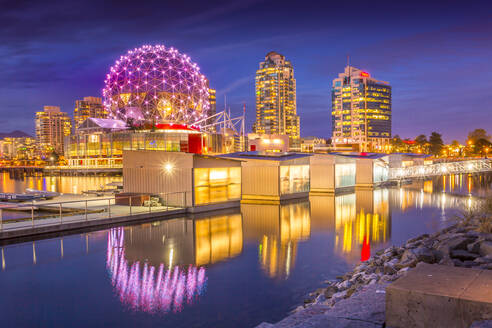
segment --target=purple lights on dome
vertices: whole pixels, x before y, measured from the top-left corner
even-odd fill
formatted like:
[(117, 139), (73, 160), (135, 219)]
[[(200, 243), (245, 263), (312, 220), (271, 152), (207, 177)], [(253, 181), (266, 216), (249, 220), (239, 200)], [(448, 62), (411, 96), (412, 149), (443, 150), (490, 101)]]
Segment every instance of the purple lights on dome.
[(138, 261), (130, 265), (125, 257), (124, 238), (124, 228), (112, 228), (108, 234), (107, 267), (110, 273), (112, 283), (121, 301), (135, 311), (141, 311), (150, 313), (174, 311), (179, 313), (185, 303), (192, 304), (204, 291), (206, 279), (205, 271), (203, 267), (198, 268), (191, 265), (183, 269), (177, 266), (166, 270), (163, 263), (157, 268), (144, 262), (143, 267)]
[(188, 124), (206, 117), (210, 106), (209, 101), (208, 82), (204, 75), (200, 73), (200, 69), (187, 55), (179, 53), (177, 50), (160, 45), (146, 45), (132, 50), (125, 55), (121, 56), (110, 69), (109, 75), (107, 74), (103, 91), (104, 105), (111, 118), (127, 121), (129, 119), (141, 123), (181, 123)]

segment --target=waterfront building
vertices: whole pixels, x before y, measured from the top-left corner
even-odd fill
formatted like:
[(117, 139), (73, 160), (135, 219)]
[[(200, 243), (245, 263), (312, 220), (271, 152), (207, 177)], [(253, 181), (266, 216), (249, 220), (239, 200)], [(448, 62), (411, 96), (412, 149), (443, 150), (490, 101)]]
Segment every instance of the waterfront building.
[[(66, 158), (70, 166), (85, 168), (122, 168), (123, 150), (155, 150), (171, 152), (184, 152), (200, 154), (212, 154), (244, 150), (244, 138), (239, 137), (237, 132), (227, 128), (225, 122), (219, 134), (214, 126), (215, 118), (209, 118), (216, 113), (216, 90), (209, 88), (209, 82), (187, 55), (180, 53), (175, 49), (156, 44), (131, 50), (116, 61), (107, 74), (103, 91), (103, 103), (107, 118), (88, 117), (79, 124), (76, 135), (71, 136), (65, 150)], [(100, 101), (92, 98), (88, 100), (93, 105)]]
[(371, 77), (370, 74), (352, 66), (346, 66), (344, 72), (339, 74), (333, 81), (332, 88), (332, 143), (335, 147), (351, 145), (354, 151), (376, 151), (378, 152), (389, 151), (389, 143), (391, 135), (392, 110), (391, 97), (391, 87), (388, 82), (377, 80)]
[(250, 151), (269, 152), (280, 153), (287, 152), (289, 149), (289, 137), (286, 135), (279, 135), (267, 134), (261, 135), (253, 133), (249, 133), (248, 136), (248, 145)]
[(27, 161), (35, 159), (36, 141), (34, 138), (28, 137), (6, 137), (0, 141), (0, 157), (6, 160)]
[(65, 156), (69, 166), (75, 167), (98, 168), (122, 168), (123, 150), (155, 150), (173, 152), (203, 153), (209, 138), (198, 129), (190, 126), (178, 124), (158, 124), (155, 129), (129, 129), (124, 121), (112, 119), (99, 119), (89, 118), (80, 126), (78, 135), (71, 135), (65, 148)]
[(139, 48), (130, 50), (116, 61), (107, 74), (103, 91), (103, 103), (110, 118), (123, 120), (133, 126), (151, 126), (164, 123), (175, 123), (191, 125), (200, 120), (207, 118), (210, 106), (209, 101), (209, 83), (205, 76), (200, 72), (200, 68), (185, 54), (180, 53), (176, 49), (162, 45), (146, 45)]
[(100, 118), (105, 119), (108, 115), (102, 103), (102, 98), (98, 97), (84, 97), (83, 100), (76, 100), (75, 104), (74, 115), (74, 127), (76, 134), (79, 126), (88, 118)]
[(309, 154), (293, 153), (262, 153), (254, 151), (249, 152), (226, 154), (219, 156), (223, 158), (235, 159), (241, 161), (242, 171), (242, 188), (241, 203), (279, 204), (283, 200), (306, 197), (308, 196), (310, 185), (309, 162)]
[(307, 137), (301, 138), (301, 142), (300, 146), (301, 152), (307, 152), (311, 153), (320, 152), (327, 152), (329, 149), (327, 142), (325, 139), (312, 136)]
[(38, 155), (44, 157), (54, 152), (58, 154), (63, 154), (65, 137), (70, 136), (72, 127), (71, 119), (67, 113), (61, 111), (59, 106), (44, 106), (43, 111), (37, 112), (35, 120), (36, 139)]
[(384, 154), (374, 153), (331, 153), (327, 154), (313, 154), (310, 158), (310, 173), (311, 179), (310, 194), (314, 195), (327, 193), (332, 194), (338, 191), (343, 191), (349, 189), (372, 189), (388, 180), (389, 164), (390, 157)]
[(253, 126), (253, 132), (260, 135), (266, 134), (281, 135), (288, 135), (290, 140), (290, 147), (293, 148), (299, 147), (300, 129), (300, 120), (297, 114), (296, 95), (296, 81), (294, 77), (294, 70), (291, 62), (286, 60), (284, 56), (273, 51), (268, 53), (256, 72), (255, 86), (256, 92), (256, 120)]
[[(135, 151), (124, 151), (123, 158), (123, 178), (124, 192), (153, 194), (158, 196), (170, 193), (175, 197), (180, 198), (180, 203), (184, 203), (196, 212), (205, 210), (220, 209), (230, 207), (237, 207), (241, 198), (241, 162), (237, 160), (179, 152), (169, 152), (145, 150), (137, 150)], [(160, 202), (165, 204), (165, 198)]]

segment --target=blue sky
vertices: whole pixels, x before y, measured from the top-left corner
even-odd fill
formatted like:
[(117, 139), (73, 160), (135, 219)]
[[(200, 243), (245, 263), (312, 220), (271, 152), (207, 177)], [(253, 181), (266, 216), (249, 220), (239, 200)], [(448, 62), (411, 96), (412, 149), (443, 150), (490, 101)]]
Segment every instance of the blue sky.
[(437, 131), (443, 134), (446, 141), (454, 139), (464, 140), (468, 132), (475, 128), (492, 129), (492, 4), (487, 1), (352, 1), (348, 2), (274, 1), (184, 1), (172, 3), (168, 1), (88, 1), (72, 2), (11, 1), (1, 4), (0, 21), (0, 131), (23, 130), (30, 133), (34, 131), (33, 114), (44, 105), (57, 105), (72, 114), (75, 100), (87, 96), (100, 96), (105, 74), (116, 59), (128, 49), (156, 43), (172, 46), (192, 57), (217, 90), (219, 110), (224, 107), (224, 94), (232, 112), (240, 114), (245, 102), (249, 129), (254, 119), (254, 74), (266, 53), (272, 50), (282, 53), (294, 66), (297, 83), (298, 113), (301, 118), (301, 135), (330, 136), (331, 81), (344, 68), (349, 54), (351, 64), (368, 72), (375, 78), (389, 81), (393, 88), (393, 134), (412, 138), (419, 134)]

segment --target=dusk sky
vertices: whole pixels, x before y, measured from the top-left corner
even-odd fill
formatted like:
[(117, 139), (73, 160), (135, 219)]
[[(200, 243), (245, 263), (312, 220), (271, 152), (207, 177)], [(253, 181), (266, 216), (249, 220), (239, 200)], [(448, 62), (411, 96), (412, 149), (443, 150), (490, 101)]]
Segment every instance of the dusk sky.
[(374, 78), (390, 82), (393, 92), (393, 134), (412, 138), (421, 133), (440, 132), (448, 142), (454, 139), (464, 140), (468, 132), (476, 128), (483, 128), (492, 133), (492, 1), (486, 1), (195, 1), (92, 1), (1, 1), (0, 17), (0, 133), (20, 129), (32, 134), (34, 130), (34, 113), (46, 105), (58, 105), (72, 116), (75, 100), (87, 96), (100, 96), (104, 78), (109, 68), (119, 56), (128, 50), (146, 44), (165, 44), (189, 55), (201, 68), (218, 94), (218, 111), (224, 107), (224, 94), (232, 112), (241, 115), (242, 104), (246, 102), (248, 131), (255, 117), (254, 74), (266, 53), (273, 50), (282, 54), (293, 63), (297, 82), (297, 110), (301, 120), (301, 136), (331, 136), (331, 80), (343, 71), (349, 54), (351, 64), (370, 73)]

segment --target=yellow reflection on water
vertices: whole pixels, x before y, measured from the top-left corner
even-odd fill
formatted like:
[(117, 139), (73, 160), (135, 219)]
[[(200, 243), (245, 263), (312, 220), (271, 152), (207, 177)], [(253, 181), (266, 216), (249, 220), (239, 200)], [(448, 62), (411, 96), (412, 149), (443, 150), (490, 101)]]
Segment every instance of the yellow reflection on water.
[(105, 186), (112, 182), (118, 182), (122, 181), (122, 177), (84, 176), (42, 176), (26, 177), (20, 180), (15, 180), (10, 178), (8, 173), (4, 172), (0, 175), (1, 181), (1, 192), (17, 193), (21, 193), (25, 192), (26, 188), (30, 188), (39, 190), (43, 190), (55, 192), (80, 194), (84, 191), (91, 190), (109, 188)]
[(343, 195), (335, 197), (335, 231), (336, 235), (335, 240), (335, 248), (336, 252), (352, 260), (360, 259), (365, 260), (369, 257), (371, 246), (387, 242), (390, 237), (390, 218), (389, 211), (388, 190), (365, 191), (357, 191), (353, 194)]
[(235, 214), (203, 219), (195, 220), (195, 264), (199, 266), (216, 262), (239, 255), (242, 251), (243, 241), (243, 235), (241, 218), (241, 214)]
[(295, 266), (298, 242), (306, 240), (310, 237), (311, 225), (309, 206), (308, 202), (306, 201), (299, 203), (280, 205), (241, 204), (241, 212), (243, 216), (245, 238), (260, 242), (258, 247), (260, 266), (270, 278), (288, 278), (292, 270)]

